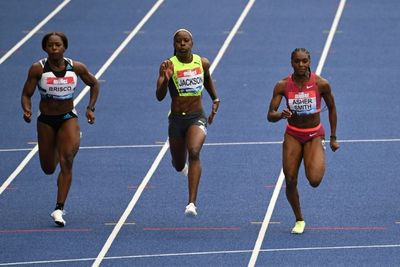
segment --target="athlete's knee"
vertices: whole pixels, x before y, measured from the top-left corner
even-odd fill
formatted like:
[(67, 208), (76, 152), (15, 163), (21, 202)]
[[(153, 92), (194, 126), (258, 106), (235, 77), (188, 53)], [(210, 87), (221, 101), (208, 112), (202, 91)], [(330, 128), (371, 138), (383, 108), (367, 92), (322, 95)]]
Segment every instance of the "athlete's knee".
[(323, 178), (323, 173), (319, 172), (306, 172), (306, 176), (308, 180), (310, 185), (315, 188), (319, 186)]
[(192, 148), (188, 150), (189, 159), (190, 161), (197, 160), (201, 159), (200, 158), (200, 148)]
[(185, 168), (185, 164), (182, 164), (178, 166), (174, 166), (176, 171), (179, 172), (180, 172)]
[(41, 168), (43, 172), (47, 175), (50, 175), (54, 173), (56, 169), (57, 164), (56, 162), (52, 163), (48, 162), (41, 162)]
[(68, 153), (66, 154), (61, 156), (60, 159), (60, 167), (65, 170), (71, 170), (73, 165), (74, 158), (74, 154), (72, 153)]
[(41, 166), (43, 172), (47, 175), (52, 175), (54, 173), (56, 168), (45, 166)]
[(310, 185), (315, 188), (319, 186), (322, 180), (322, 178), (318, 179), (310, 179), (309, 182)]
[(291, 190), (296, 188), (297, 186), (297, 178), (293, 176), (287, 175), (285, 175), (285, 182), (287, 190)]
[(176, 163), (173, 159), (172, 162), (171, 161), (173, 167), (174, 167), (177, 172), (179, 172), (183, 170), (185, 166), (186, 162), (178, 163)]

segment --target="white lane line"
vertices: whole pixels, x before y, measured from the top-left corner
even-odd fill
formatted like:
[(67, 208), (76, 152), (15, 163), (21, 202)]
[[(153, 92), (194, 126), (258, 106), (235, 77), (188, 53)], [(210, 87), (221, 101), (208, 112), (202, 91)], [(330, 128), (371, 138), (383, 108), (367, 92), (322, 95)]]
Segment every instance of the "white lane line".
[(1, 186), (0, 189), (0, 195), (2, 194), (15, 178), (22, 170), (36, 153), (37, 153), (38, 149), (38, 145), (36, 145), (28, 154), (23, 160), (17, 167), (10, 175)]
[(317, 75), (320, 75), (322, 71), (325, 62), (331, 45), (335, 34), (337, 31), (337, 27), (339, 23), (341, 17), (346, 3), (346, 0), (341, 0), (338, 7), (336, 14), (326, 41), (324, 48), (317, 67), (316, 72)]
[(169, 147), (168, 142), (166, 142), (163, 146), (153, 163), (143, 180), (136, 191), (132, 199), (129, 203), (127, 207), (115, 226), (113, 230), (95, 260), (92, 266), (99, 266), (112, 244), (117, 235), (122, 227), (125, 223), (127, 219), (137, 202), (145, 188), (158, 166)]
[[(122, 51), (126, 46), (139, 31), (140, 29), (157, 9), (161, 4), (164, 0), (159, 0), (150, 10), (134, 29), (132, 31), (128, 36), (113, 53), (110, 57), (95, 75), (96, 78), (98, 79), (112, 63), (115, 59)], [(36, 153), (38, 150), (38, 145), (36, 145), (14, 171), (6, 180), (0, 188), (0, 196), (7, 187), (16, 177)], [(74, 100), (74, 107), (78, 104), (89, 91), (89, 86), (86, 86)]]
[[(266, 249), (262, 249), (261, 252), (271, 253), (280, 252), (299, 252), (303, 251), (308, 252), (308, 251), (331, 250), (339, 250), (362, 249), (385, 249), (400, 248), (400, 244), (384, 244), (382, 245), (374, 245), (342, 246), (320, 247), (309, 247), (287, 248)], [(166, 257), (177, 257), (190, 256), (213, 255), (236, 254), (244, 253), (246, 254), (252, 252), (252, 250), (227, 250), (225, 251), (211, 251), (197, 252), (177, 253), (155, 254), (131, 255), (125, 256), (121, 256), (105, 257), (104, 260), (109, 260), (132, 259)], [(77, 258), (73, 259), (47, 260), (36, 261), (14, 262), (4, 263), (0, 263), (0, 266), (13, 266), (22, 265), (45, 264), (68, 263), (90, 261), (94, 260), (94, 258)], [(119, 265), (116, 262), (115, 265)]]
[(22, 39), (13, 47), (5, 54), (0, 58), (0, 65), (6, 60), (18, 49), (29, 39), (41, 28), (53, 17), (63, 8), (72, 0), (65, 0), (55, 9), (44, 19), (33, 29)]
[(214, 70), (218, 64), (229, 45), (232, 40), (237, 33), (241, 25), (248, 14), (255, 1), (256, 0), (250, 0), (241, 14), (231, 31), (230, 31), (228, 36), (218, 53), (214, 60), (212, 65), (210, 67), (210, 73), (213, 73)]
[(254, 247), (250, 258), (248, 266), (255, 266), (255, 264), (257, 260), (268, 226), (269, 226), (272, 215), (280, 190), (281, 190), (284, 179), (283, 169), (281, 169), (280, 173), (270, 201), (263, 221)]
[[(115, 238), (125, 222), (127, 218), (132, 211), (136, 203), (150, 179), (156, 169), (161, 161), (166, 151), (169, 147), (169, 143), (167, 139), (158, 155), (152, 165), (150, 169), (142, 181), (125, 211), (114, 228), (96, 259), (92, 266), (95, 267), (99, 266), (112, 244)], [(250, 0), (243, 11), (241, 15), (230, 32), (227, 38), (221, 47), (216, 57), (213, 61), (210, 67), (210, 73), (212, 74), (222, 57), (236, 33), (240, 27), (244, 19), (248, 13), (255, 0)]]
[[(270, 201), (261, 227), (250, 259), (247, 267), (254, 267), (266, 233), (276, 202), (277, 198), (281, 189), (284, 179), (283, 169), (282, 168), (279, 177), (277, 183)], [(338, 8), (327, 39), (325, 44), (324, 49), (317, 67), (316, 74), (320, 75), (332, 42), (346, 2), (346, 0), (341, 0)]]
[[(156, 144), (134, 145), (116, 145), (94, 146), (84, 146), (80, 147), (80, 150), (101, 149), (119, 149), (142, 148), (155, 148), (163, 146), (164, 142), (161, 144)], [(209, 143), (205, 143), (204, 146), (230, 146), (253, 145), (271, 145), (282, 144), (282, 141), (254, 141), (250, 142), (223, 142)], [(400, 142), (400, 139), (354, 139), (344, 140), (342, 139), (337, 142), (344, 143), (375, 143), (396, 142)], [(3, 152), (10, 152), (31, 151), (33, 148), (10, 148), (8, 149), (0, 149), (0, 153)]]

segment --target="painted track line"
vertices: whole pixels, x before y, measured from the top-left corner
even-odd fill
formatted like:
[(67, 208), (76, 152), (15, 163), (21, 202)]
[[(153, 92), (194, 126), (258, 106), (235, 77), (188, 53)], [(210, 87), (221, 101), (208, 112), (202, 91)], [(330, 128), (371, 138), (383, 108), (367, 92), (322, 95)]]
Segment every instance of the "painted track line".
[(13, 47), (5, 54), (0, 58), (0, 65), (5, 61), (18, 49), (29, 39), (41, 28), (53, 17), (72, 0), (65, 0), (55, 9), (44, 19), (33, 29), (22, 39)]
[(38, 149), (38, 145), (36, 145), (28, 154), (23, 160), (11, 174), (5, 181), (0, 188), (0, 195), (2, 194), (15, 178), (22, 170), (36, 153), (37, 153)]
[[(286, 248), (266, 249), (262, 249), (261, 252), (269, 253), (282, 252), (320, 251), (329, 250), (351, 250), (359, 249), (357, 250), (368, 249), (370, 250), (375, 249), (396, 249), (400, 248), (400, 244), (381, 244), (377, 245), (363, 245), (353, 246), (349, 245), (345, 246), (316, 247), (308, 247)], [(177, 253), (159, 254), (149, 254), (135, 255), (121, 256), (105, 257), (104, 260), (108, 260), (110, 261), (114, 260), (135, 259), (151, 258), (166, 257), (178, 257), (191, 256), (214, 255), (241, 254), (244, 254), (252, 252), (252, 250), (232, 250), (230, 251), (214, 251), (192, 252)], [(43, 265), (46, 264), (50, 266), (59, 263), (73, 263), (91, 261), (95, 258), (76, 258), (74, 259), (44, 260), (36, 261), (16, 262), (0, 263), (0, 266), (7, 266), (30, 265), (39, 264)], [(371, 252), (374, 253), (379, 253), (377, 252)], [(116, 266), (119, 264), (115, 264)]]
[[(168, 138), (163, 145), (161, 150), (157, 156), (148, 172), (142, 181), (138, 189), (134, 195), (128, 206), (110, 235), (96, 259), (92, 266), (99, 266), (112, 244), (118, 233), (122, 227), (127, 218), (132, 211), (136, 203), (153, 174), (156, 169), (161, 161), (165, 153), (169, 147)], [(217, 55), (213, 61), (210, 67), (210, 73), (212, 74), (225, 52), (233, 38), (236, 34), (241, 25), (251, 8), (255, 1), (256, 0), (250, 0), (243, 11), (221, 47)]]
[[(155, 148), (162, 147), (162, 144), (146, 144), (142, 145), (115, 145), (93, 146), (84, 146), (80, 147), (80, 150), (103, 149), (120, 149), (143, 148)], [(248, 142), (242, 141), (244, 142), (223, 142), (209, 143), (205, 143), (204, 146), (232, 146), (253, 145), (275, 145), (284, 143), (281, 141), (254, 141)], [(375, 143), (396, 142), (400, 142), (400, 139), (396, 138), (392, 139), (351, 139), (345, 140), (347, 139), (341, 139), (337, 142), (344, 143)], [(30, 148), (10, 148), (6, 149), (0, 149), (0, 153), (3, 152), (12, 152), (29, 151), (33, 150)]]
[[(247, 267), (251, 267), (255, 266), (259, 252), (261, 248), (272, 214), (276, 203), (277, 198), (281, 189), (284, 179), (283, 169), (282, 168), (272, 196), (268, 206), (266, 214), (264, 219), (257, 239), (249, 262)], [(316, 70), (316, 74), (320, 75), (328, 53), (335, 33), (341, 17), (346, 1), (347, 0), (341, 0), (338, 7), (337, 11), (324, 47), (323, 51)]]
[[(72, 0), (65, 0), (55, 9), (44, 19), (33, 29), (22, 39), (11, 49), (4, 55), (0, 59), (0, 65), (7, 59), (30, 38), (53, 17)], [(30, 160), (34, 156), (38, 150), (37, 144), (28, 154), (9, 177), (5, 181), (0, 188), (0, 196), (4, 191), (14, 179), (22, 170)]]
[[(113, 53), (100, 69), (95, 75), (98, 80), (101, 76), (118, 56), (122, 51), (139, 31), (142, 27), (147, 21), (153, 13), (154, 13), (164, 0), (158, 0), (158, 1), (133, 30)], [(36, 144), (34, 148), (30, 152), (14, 171), (6, 180), (0, 188), (0, 196), (8, 186), (16, 177), (36, 153), (38, 150), (38, 145)], [(90, 86), (85, 86), (78, 96), (74, 100), (74, 106), (76, 106), (90, 90)]]

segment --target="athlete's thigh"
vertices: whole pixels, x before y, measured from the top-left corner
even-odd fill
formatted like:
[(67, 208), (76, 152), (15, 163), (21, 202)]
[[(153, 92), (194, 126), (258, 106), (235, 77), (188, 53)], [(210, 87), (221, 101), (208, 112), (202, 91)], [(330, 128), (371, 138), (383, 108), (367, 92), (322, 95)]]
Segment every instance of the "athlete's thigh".
[(37, 121), (37, 131), (38, 139), (39, 155), (42, 166), (50, 164), (52, 165), (55, 164), (56, 154), (56, 131), (49, 125), (39, 121)]
[(307, 174), (313, 174), (318, 176), (322, 176), (324, 172), (325, 168), (325, 152), (323, 142), (324, 142), (322, 137), (316, 137), (311, 140), (304, 145), (304, 163), (305, 169)]
[(299, 141), (297, 140), (292, 136), (286, 133), (285, 132), (284, 141), (282, 147), (282, 160), (283, 170), (286, 176), (290, 176), (292, 178), (296, 178), (298, 175), (299, 168), (302, 160), (303, 152), (303, 147)]
[(195, 125), (191, 125), (188, 130), (187, 133), (186, 138), (187, 146), (189, 151), (194, 150), (195, 150), (199, 151), (202, 147), (204, 143), (206, 137), (206, 133), (207, 129), (203, 126)]
[(78, 118), (73, 118), (66, 120), (61, 126), (57, 135), (58, 150), (60, 155), (66, 155), (68, 156), (75, 155), (79, 149), (80, 143), (80, 129), (78, 121)]
[(176, 137), (169, 137), (170, 151), (174, 166), (177, 166), (184, 165), (186, 161), (186, 157), (187, 153), (186, 148), (186, 143), (184, 138)]

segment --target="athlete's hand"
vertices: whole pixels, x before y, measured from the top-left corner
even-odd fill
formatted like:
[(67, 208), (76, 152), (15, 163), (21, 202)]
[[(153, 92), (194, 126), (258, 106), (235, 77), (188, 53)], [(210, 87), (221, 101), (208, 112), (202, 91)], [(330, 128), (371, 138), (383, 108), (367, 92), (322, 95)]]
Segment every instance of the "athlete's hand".
[(171, 77), (172, 77), (173, 73), (173, 63), (169, 60), (164, 60), (166, 61), (162, 62), (160, 68), (161, 68), (161, 72), (164, 77), (168, 82)]
[(330, 141), (330, 147), (333, 152), (337, 151), (336, 150), (340, 148), (340, 146), (337, 142), (336, 139), (331, 138)]
[(217, 114), (212, 112), (209, 116), (208, 119), (208, 124), (212, 125), (211, 124), (213, 123), (215, 115)]
[(281, 115), (281, 119), (287, 119), (291, 117), (293, 113), (287, 108), (286, 108), (282, 110)]
[(86, 117), (89, 124), (94, 124), (95, 120), (95, 116), (94, 111), (93, 111), (89, 109), (87, 109), (86, 112)]
[(29, 123), (31, 122), (32, 112), (30, 111), (24, 111), (23, 117), (25, 121), (25, 122)]
[(218, 100), (220, 99), (217, 99), (213, 101), (211, 113), (208, 118), (208, 124), (212, 124), (213, 120), (214, 122), (214, 117), (215, 117), (219, 108), (220, 101)]

